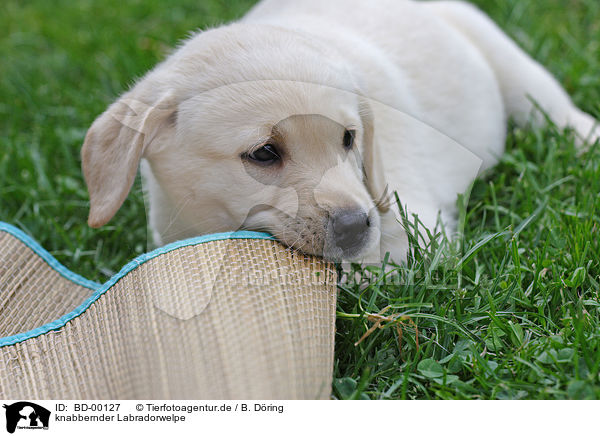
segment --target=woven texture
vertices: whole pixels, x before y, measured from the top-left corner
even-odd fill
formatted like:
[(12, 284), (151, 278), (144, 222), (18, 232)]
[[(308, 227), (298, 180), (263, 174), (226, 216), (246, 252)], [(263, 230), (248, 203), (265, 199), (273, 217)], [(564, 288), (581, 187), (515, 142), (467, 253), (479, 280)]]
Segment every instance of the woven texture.
[[(63, 399), (323, 399), (329, 397), (332, 378), (336, 287), (335, 270), (321, 260), (297, 254), (271, 240), (249, 239), (229, 239), (181, 247), (143, 262), (115, 283), (82, 313), (60, 328), (15, 344), (0, 347), (0, 398)], [(3, 335), (21, 333), (64, 315), (86, 299), (92, 291), (74, 284), (51, 269), (16, 238), (0, 232), (0, 325)]]
[(52, 321), (73, 310), (92, 294), (92, 290), (76, 284), (64, 278), (17, 238), (6, 232), (0, 232), (0, 337), (10, 336), (19, 333), (30, 330)]

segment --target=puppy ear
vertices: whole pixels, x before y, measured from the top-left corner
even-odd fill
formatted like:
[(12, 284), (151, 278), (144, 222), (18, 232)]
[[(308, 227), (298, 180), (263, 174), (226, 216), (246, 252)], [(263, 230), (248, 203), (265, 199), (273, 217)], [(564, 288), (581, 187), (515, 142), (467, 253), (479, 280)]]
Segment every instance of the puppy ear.
[(96, 119), (88, 131), (81, 151), (82, 167), (90, 198), (90, 211), (87, 223), (92, 227), (99, 227), (107, 223), (114, 215), (127, 197), (135, 178), (140, 160), (146, 148), (166, 124), (170, 122), (176, 109), (175, 98), (169, 94), (156, 98), (151, 104), (135, 97), (141, 93), (135, 89), (115, 102), (101, 115)]
[(364, 132), (363, 135), (364, 151), (363, 162), (367, 188), (377, 207), (380, 212), (384, 213), (389, 210), (388, 191), (388, 187), (385, 178), (383, 163), (380, 155), (380, 151), (374, 137), (374, 118), (371, 106), (366, 99), (361, 98), (360, 103), (360, 114)]

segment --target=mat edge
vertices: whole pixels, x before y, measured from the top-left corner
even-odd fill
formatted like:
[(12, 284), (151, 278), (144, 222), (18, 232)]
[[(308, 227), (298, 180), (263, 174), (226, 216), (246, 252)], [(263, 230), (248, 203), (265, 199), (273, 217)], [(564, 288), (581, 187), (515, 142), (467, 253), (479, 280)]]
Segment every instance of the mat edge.
[(129, 262), (116, 274), (103, 284), (91, 281), (71, 271), (63, 265), (38, 243), (32, 238), (21, 230), (5, 222), (0, 222), (0, 230), (10, 234), (21, 241), (39, 256), (54, 270), (62, 276), (76, 284), (95, 291), (85, 301), (72, 311), (55, 320), (25, 332), (0, 338), (0, 348), (16, 344), (64, 327), (67, 323), (81, 315), (96, 301), (122, 278), (143, 264), (161, 255), (183, 247), (224, 240), (246, 239), (265, 240), (275, 240), (273, 236), (266, 233), (247, 231), (240, 231), (209, 234), (174, 242), (138, 256)]

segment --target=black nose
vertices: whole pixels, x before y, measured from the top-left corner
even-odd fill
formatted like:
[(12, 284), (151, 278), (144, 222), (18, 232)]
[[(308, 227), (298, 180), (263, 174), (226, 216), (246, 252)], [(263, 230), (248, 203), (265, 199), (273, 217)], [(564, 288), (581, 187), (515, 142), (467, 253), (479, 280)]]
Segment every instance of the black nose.
[(341, 249), (346, 253), (358, 250), (363, 246), (366, 241), (370, 222), (367, 214), (363, 211), (359, 209), (343, 209), (335, 212), (331, 217), (331, 221), (335, 245)]

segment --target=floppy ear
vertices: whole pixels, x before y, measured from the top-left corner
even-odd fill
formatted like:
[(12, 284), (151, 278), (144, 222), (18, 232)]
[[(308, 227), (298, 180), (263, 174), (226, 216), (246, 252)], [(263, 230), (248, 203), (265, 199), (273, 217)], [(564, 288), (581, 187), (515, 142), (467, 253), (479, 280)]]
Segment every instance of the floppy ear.
[(90, 198), (90, 211), (87, 223), (92, 227), (99, 227), (107, 223), (115, 214), (127, 196), (135, 179), (139, 162), (146, 148), (156, 136), (171, 120), (171, 115), (175, 113), (176, 107), (174, 96), (164, 95), (149, 104), (134, 97), (134, 90), (113, 103), (104, 113), (97, 118), (87, 132), (81, 153), (83, 171)]
[(380, 212), (384, 213), (389, 210), (389, 202), (387, 198), (388, 192), (388, 187), (385, 178), (383, 163), (381, 159), (380, 152), (374, 137), (374, 122), (373, 113), (370, 105), (366, 99), (360, 98), (360, 114), (363, 127), (363, 137), (364, 149), (363, 162), (366, 180), (366, 186), (377, 207)]

